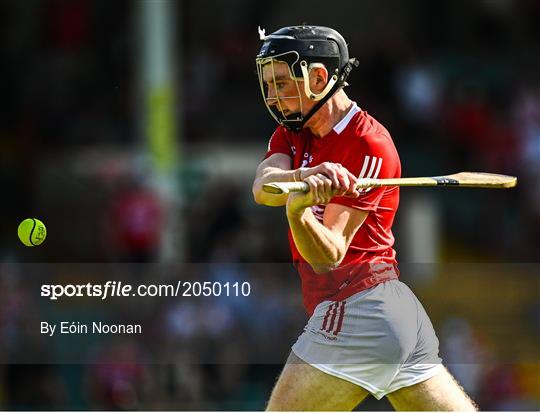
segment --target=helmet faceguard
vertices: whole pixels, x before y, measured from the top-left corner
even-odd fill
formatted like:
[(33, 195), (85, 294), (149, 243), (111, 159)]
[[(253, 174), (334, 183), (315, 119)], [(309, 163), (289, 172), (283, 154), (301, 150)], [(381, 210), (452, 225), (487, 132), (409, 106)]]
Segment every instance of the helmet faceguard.
[[(319, 26), (296, 26), (283, 28), (265, 37), (264, 30), (259, 29), (260, 38), (264, 41), (261, 50), (257, 56), (256, 61), (258, 77), (265, 104), (273, 118), (280, 124), (293, 131), (300, 131), (317, 110), (338, 90), (346, 85), (345, 81), (353, 67), (359, 65), (355, 58), (349, 59), (348, 49), (344, 39), (336, 30)], [(295, 82), (297, 95), (269, 97), (263, 77), (263, 66), (270, 65), (274, 83), (275, 79), (274, 62), (286, 63), (291, 79)], [(309, 71), (313, 68), (323, 66), (328, 70), (329, 78), (326, 87), (319, 94), (311, 91), (309, 81)], [(300, 103), (300, 112), (288, 115), (284, 113), (282, 99), (298, 99)], [(303, 114), (301, 94), (302, 89), (306, 96), (317, 103), (307, 114)], [(303, 88), (299, 83), (303, 81)]]
[[(303, 128), (302, 117), (303, 109), (299, 81), (304, 80), (295, 76), (291, 67), (295, 66), (300, 58), (296, 51), (292, 51), (271, 57), (265, 58), (257, 58), (256, 62), (257, 66), (257, 71), (261, 90), (265, 104), (271, 115), (277, 122), (293, 130), (299, 130)], [(281, 96), (276, 93), (276, 97), (269, 97), (268, 91), (268, 87), (264, 81), (263, 76), (263, 66), (269, 65), (272, 75), (274, 86), (276, 81), (275, 68), (274, 70), (275, 63), (286, 63), (290, 78), (294, 81), (296, 88), (296, 94), (291, 96)], [(299, 101), (300, 111), (296, 113), (287, 115), (284, 112), (282, 101), (287, 99), (294, 99)]]

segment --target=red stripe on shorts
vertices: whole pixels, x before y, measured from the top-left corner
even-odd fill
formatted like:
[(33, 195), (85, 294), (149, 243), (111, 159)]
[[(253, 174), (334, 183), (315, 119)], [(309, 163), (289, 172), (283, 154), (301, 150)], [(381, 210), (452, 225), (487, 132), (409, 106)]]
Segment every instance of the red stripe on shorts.
[(329, 316), (330, 316), (335, 305), (335, 303), (329, 306), (324, 318), (323, 323), (321, 330), (326, 330), (326, 328)]
[(330, 332), (333, 328), (336, 317), (339, 304), (339, 302), (336, 302), (332, 307), (332, 317), (330, 321), (329, 327), (324, 331)]
[(337, 326), (336, 329), (333, 334), (336, 335), (341, 331), (342, 326), (344, 317), (345, 309), (345, 301), (342, 301), (341, 304), (340, 309), (340, 313)]

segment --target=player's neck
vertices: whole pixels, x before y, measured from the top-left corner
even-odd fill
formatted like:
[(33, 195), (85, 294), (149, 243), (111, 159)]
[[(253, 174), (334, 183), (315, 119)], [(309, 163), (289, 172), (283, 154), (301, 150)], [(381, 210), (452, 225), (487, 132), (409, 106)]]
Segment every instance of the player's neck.
[(324, 137), (347, 115), (353, 103), (348, 97), (343, 90), (340, 90), (314, 114), (306, 126), (310, 129), (313, 134), (318, 137)]

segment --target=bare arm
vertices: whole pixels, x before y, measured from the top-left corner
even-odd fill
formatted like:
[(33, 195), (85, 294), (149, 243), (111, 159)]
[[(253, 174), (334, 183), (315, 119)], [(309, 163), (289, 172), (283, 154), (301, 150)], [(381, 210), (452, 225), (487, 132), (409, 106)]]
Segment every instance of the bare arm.
[(346, 192), (344, 188), (333, 189), (330, 180), (320, 174), (305, 180), (310, 186), (310, 192), (306, 194), (291, 194), (287, 203), (287, 216), (295, 244), (302, 257), (308, 262), (317, 273), (325, 273), (339, 266), (345, 256), (354, 236), (367, 217), (368, 211), (358, 210), (338, 204), (330, 204), (326, 207), (322, 224), (317, 220), (311, 211), (310, 205), (327, 204), (334, 195), (342, 195)]
[(252, 188), (255, 202), (262, 205), (271, 206), (282, 206), (286, 204), (288, 195), (286, 194), (278, 195), (265, 193), (262, 188), (264, 184), (271, 182), (287, 182), (294, 181), (296, 170), (291, 170), (292, 162), (291, 158), (288, 155), (277, 153), (267, 158), (258, 166)]

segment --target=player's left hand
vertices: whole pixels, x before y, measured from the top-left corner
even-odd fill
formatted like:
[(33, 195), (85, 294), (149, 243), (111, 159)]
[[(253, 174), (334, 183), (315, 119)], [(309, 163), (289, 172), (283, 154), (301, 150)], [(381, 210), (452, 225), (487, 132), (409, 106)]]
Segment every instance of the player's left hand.
[(328, 204), (333, 197), (338, 196), (343, 196), (347, 194), (350, 189), (344, 185), (335, 186), (330, 178), (319, 172), (318, 174), (312, 175), (304, 179), (304, 182), (308, 184), (310, 188), (309, 192), (294, 192), (289, 194), (287, 204), (287, 211), (290, 213), (300, 213), (305, 209), (314, 205)]

